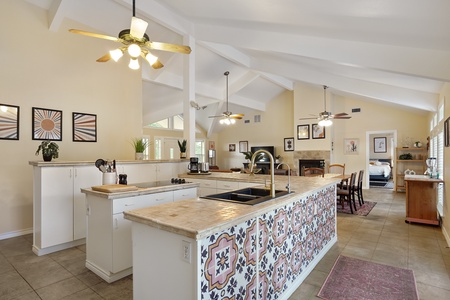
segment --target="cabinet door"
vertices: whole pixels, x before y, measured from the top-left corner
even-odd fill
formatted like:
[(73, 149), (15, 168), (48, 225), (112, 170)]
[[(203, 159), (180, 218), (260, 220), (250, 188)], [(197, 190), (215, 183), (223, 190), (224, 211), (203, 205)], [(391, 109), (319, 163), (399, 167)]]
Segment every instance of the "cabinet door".
[(125, 219), (122, 213), (113, 215), (113, 230), (112, 261), (112, 272), (116, 273), (129, 268), (132, 267), (132, 251), (131, 228), (131, 221)]
[(85, 194), (81, 193), (81, 188), (88, 188), (92, 186), (96, 186), (101, 185), (102, 179), (102, 173), (94, 166), (85, 166), (75, 167), (73, 171), (74, 177), (73, 200), (73, 239), (76, 240), (81, 239), (86, 237), (86, 224), (87, 220), (86, 213), (86, 198)]
[(41, 212), (41, 247), (43, 248), (73, 241), (73, 167), (48, 167), (42, 168)]

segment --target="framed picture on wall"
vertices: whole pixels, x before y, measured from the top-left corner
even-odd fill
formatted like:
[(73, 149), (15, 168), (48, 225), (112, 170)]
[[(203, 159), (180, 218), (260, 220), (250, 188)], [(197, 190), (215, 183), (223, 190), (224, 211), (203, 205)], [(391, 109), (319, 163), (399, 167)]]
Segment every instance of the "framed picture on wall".
[(235, 152), (236, 150), (236, 144), (229, 144), (229, 152)]
[(19, 140), (19, 114), (20, 110), (19, 106), (8, 105), (4, 104), (0, 104), (0, 139), (9, 140)]
[(62, 141), (62, 111), (42, 108), (32, 107), (32, 140), (41, 140)]
[(306, 125), (298, 125), (297, 128), (297, 138), (298, 140), (302, 140), (309, 139), (309, 129), (310, 125), (308, 124), (304, 124)]
[(292, 137), (288, 138), (284, 138), (284, 149), (285, 153), (287, 151), (294, 151), (294, 138)]
[(324, 139), (325, 137), (325, 127), (321, 126), (320, 126), (317, 124), (312, 124), (312, 139)]
[(359, 139), (353, 138), (348, 138), (344, 139), (344, 154), (347, 155), (358, 155), (359, 153)]
[(386, 153), (387, 151), (387, 141), (386, 137), (375, 137), (374, 140), (374, 153)]
[(73, 142), (96, 142), (97, 130), (97, 116), (94, 114), (87, 114), (83, 113), (73, 112)]
[(444, 145), (445, 147), (449, 147), (450, 145), (450, 134), (449, 130), (450, 122), (450, 117), (448, 117), (444, 122)]
[(248, 141), (240, 141), (239, 144), (239, 152), (241, 153), (248, 152)]

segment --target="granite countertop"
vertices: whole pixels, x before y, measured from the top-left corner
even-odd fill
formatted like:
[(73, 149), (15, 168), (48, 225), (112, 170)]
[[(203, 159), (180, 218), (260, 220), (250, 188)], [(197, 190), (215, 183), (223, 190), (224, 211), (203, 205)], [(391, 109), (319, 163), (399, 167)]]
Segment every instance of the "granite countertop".
[[(283, 206), (323, 188), (338, 183), (340, 179), (332, 178), (310, 177), (301, 177), (293, 176), (291, 179), (291, 189), (293, 193), (262, 203), (253, 206), (205, 199), (199, 197), (131, 211), (124, 212), (125, 218), (132, 221), (142, 223), (157, 228), (189, 237), (198, 240), (225, 229), (238, 224), (262, 214)], [(204, 179), (252, 182), (248, 180), (249, 174), (215, 174), (213, 175), (183, 175), (182, 177), (188, 178), (191, 176), (198, 178), (204, 177)], [(277, 189), (284, 189), (288, 180), (288, 176), (275, 176), (275, 185)], [(256, 182), (264, 182), (265, 175), (254, 175)]]
[(430, 178), (429, 176), (425, 175), (405, 175), (404, 180), (407, 181), (415, 181), (432, 182), (441, 183), (445, 182), (441, 179), (437, 178)]

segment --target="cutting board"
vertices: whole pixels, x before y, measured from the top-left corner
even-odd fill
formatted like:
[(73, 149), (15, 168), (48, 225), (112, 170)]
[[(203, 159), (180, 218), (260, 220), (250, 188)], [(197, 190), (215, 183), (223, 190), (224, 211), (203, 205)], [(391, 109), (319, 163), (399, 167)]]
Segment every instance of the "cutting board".
[(111, 185), (91, 186), (92, 190), (101, 192), (110, 193), (120, 192), (131, 191), (135, 191), (139, 189), (135, 186), (130, 185), (114, 184), (109, 184)]

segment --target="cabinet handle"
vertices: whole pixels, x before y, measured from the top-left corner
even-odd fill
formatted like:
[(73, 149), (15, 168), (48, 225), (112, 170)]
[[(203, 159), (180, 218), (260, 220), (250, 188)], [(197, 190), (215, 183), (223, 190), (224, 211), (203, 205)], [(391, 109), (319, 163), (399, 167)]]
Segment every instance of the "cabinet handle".
[(159, 201), (163, 201), (165, 199), (163, 198), (157, 198), (154, 200)]
[(125, 206), (134, 206), (134, 203), (126, 203)]
[(69, 172), (69, 177), (72, 178), (72, 169), (70, 169)]
[(118, 227), (118, 219), (116, 218), (114, 218), (114, 225), (115, 229), (118, 229), (119, 225)]

